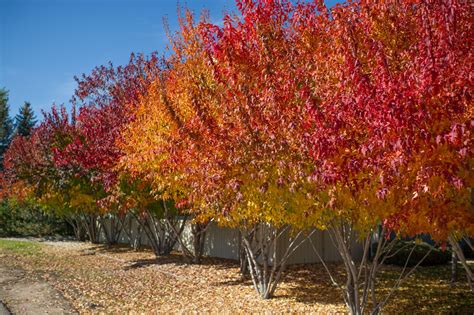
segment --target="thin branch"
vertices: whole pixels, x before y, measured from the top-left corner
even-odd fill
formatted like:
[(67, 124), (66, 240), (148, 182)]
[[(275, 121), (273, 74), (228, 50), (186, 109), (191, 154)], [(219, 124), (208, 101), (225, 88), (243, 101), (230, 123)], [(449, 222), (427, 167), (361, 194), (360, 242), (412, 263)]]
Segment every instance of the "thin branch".
[(372, 310), (372, 314), (374, 314), (378, 312), (381, 308), (381, 307), (385, 305), (389, 299), (393, 294), (400, 286), (400, 284), (412, 274), (416, 269), (425, 259), (431, 252), (434, 249), (431, 245), (429, 250), (415, 266), (411, 268), (411, 269), (407, 274), (403, 276), (409, 261), (414, 250), (416, 246), (414, 246), (411, 251), (406, 261), (403, 269), (397, 281), (389, 293), (384, 300), (376, 306), (375, 306), (373, 312)]

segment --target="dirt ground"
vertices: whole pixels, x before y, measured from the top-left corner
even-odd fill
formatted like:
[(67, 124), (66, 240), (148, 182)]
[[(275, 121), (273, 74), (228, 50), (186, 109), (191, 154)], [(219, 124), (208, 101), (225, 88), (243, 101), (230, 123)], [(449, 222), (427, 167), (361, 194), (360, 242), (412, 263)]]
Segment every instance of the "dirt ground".
[(45, 281), (27, 276), (24, 272), (18, 269), (9, 269), (0, 267), (0, 298), (6, 305), (9, 311), (15, 314), (29, 314), (33, 315), (42, 314), (74, 314), (76, 313), (68, 302), (59, 291), (55, 289), (52, 285)]
[[(346, 311), (339, 292), (331, 286), (322, 267), (318, 264), (291, 267), (276, 292), (276, 297), (269, 300), (260, 300), (248, 280), (242, 280), (236, 261), (206, 258), (202, 265), (187, 265), (179, 254), (157, 258), (148, 250), (135, 252), (124, 246), (111, 248), (78, 242), (36, 242), (40, 246), (29, 252), (17, 252), (0, 248), (0, 287), (0, 297), (15, 314), (115, 313), (197, 313), (251, 313), (291, 312), (296, 313), (340, 313)], [(434, 268), (426, 267), (417, 272), (400, 290), (385, 310), (389, 313), (414, 313), (451, 312), (464, 313), (474, 311), (474, 296), (464, 282), (454, 287), (449, 286), (449, 266)], [(388, 268), (381, 282), (381, 293), (385, 291), (384, 285), (397, 278), (397, 268)], [(341, 266), (334, 265), (330, 267), (342, 276)]]
[(0, 301), (0, 315), (9, 315), (10, 313), (4, 304)]

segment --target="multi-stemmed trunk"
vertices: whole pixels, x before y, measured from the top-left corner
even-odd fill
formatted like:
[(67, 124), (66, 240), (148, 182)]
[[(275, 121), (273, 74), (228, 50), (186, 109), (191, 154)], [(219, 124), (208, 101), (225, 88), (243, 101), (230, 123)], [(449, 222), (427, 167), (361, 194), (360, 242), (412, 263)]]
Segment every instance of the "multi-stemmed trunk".
[(108, 246), (114, 245), (118, 243), (124, 226), (125, 216), (122, 216), (114, 214), (107, 214), (99, 218), (105, 238)]
[(190, 228), (191, 235), (192, 239), (192, 243), (190, 242), (186, 242), (183, 237), (183, 233), (180, 232), (170, 224), (173, 230), (176, 234), (177, 239), (180, 245), (180, 249), (184, 257), (188, 263), (200, 264), (204, 253), (204, 248), (206, 237), (206, 233), (212, 221), (208, 221), (207, 223), (191, 223)]
[(156, 256), (162, 256), (170, 254), (178, 240), (177, 235), (181, 234), (184, 228), (186, 221), (181, 219), (176, 216), (168, 216), (164, 218), (157, 217), (147, 210), (145, 212), (139, 215), (135, 215), (135, 217), (145, 233)]
[[(297, 248), (304, 242), (303, 231), (300, 231), (293, 235), (289, 233), (290, 227), (286, 225), (282, 227), (275, 227), (269, 223), (261, 222), (250, 227), (241, 229), (242, 244), (247, 260), (247, 266), (255, 289), (261, 298), (267, 299), (272, 297), (281, 279), (288, 260)], [(289, 241), (284, 248), (279, 242), (284, 237), (289, 237)]]
[(88, 238), (91, 243), (96, 244), (100, 243), (100, 237), (101, 225), (98, 219), (98, 215), (94, 214), (83, 214), (81, 215), (82, 219), (82, 223), (86, 231)]
[[(392, 257), (402, 250), (406, 249), (409, 245), (393, 250), (398, 239), (392, 239), (385, 237), (386, 231), (385, 227), (374, 227), (365, 237), (362, 244), (363, 250), (362, 258), (359, 261), (351, 251), (355, 243), (355, 232), (350, 224), (338, 222), (333, 222), (328, 232), (331, 239), (338, 251), (342, 259), (346, 273), (346, 280), (344, 285), (338, 282), (326, 264), (325, 261), (310, 238), (308, 238), (314, 250), (328, 274), (333, 285), (339, 289), (347, 307), (349, 312), (352, 314), (360, 315), (365, 313), (376, 314), (380, 313), (383, 308), (394, 293), (405, 279), (412, 274), (415, 270), (431, 252), (432, 248), (422, 257), (418, 263), (407, 271), (408, 263), (417, 245), (412, 247), (404, 266), (398, 278), (395, 283), (386, 295), (382, 299), (378, 296), (376, 291), (377, 285), (377, 275), (386, 259)], [(369, 256), (373, 240), (377, 239), (377, 246), (372, 254), (372, 262)]]
[(87, 237), (85, 228), (84, 227), (79, 216), (75, 215), (70, 215), (65, 219), (69, 224), (72, 227), (75, 238), (79, 241), (86, 241), (86, 237)]
[(192, 249), (183, 237), (183, 231), (188, 218), (186, 215), (180, 216), (172, 216), (167, 204), (164, 200), (162, 202), (165, 216), (164, 217), (164, 221), (167, 225), (168, 229), (173, 233), (176, 240), (179, 243), (182, 254), (188, 263), (193, 263), (200, 264), (204, 251), (204, 247), (206, 236), (206, 232), (209, 227), (212, 220), (205, 223), (198, 222), (192, 223), (190, 227), (192, 238)]
[(72, 215), (66, 218), (67, 222), (72, 226), (76, 239), (80, 241), (84, 241), (88, 238), (91, 243), (100, 243), (100, 232), (101, 226), (97, 215), (91, 214), (82, 213), (78, 214)]

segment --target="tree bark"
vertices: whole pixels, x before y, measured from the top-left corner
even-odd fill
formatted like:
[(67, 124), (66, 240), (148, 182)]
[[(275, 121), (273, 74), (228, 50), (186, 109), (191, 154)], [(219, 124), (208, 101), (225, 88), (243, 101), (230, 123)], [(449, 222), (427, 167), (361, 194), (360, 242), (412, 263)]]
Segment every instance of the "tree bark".
[(471, 291), (474, 292), (473, 278), (473, 274), (472, 270), (468, 264), (458, 240), (452, 235), (449, 236), (449, 241), (452, 247), (453, 251), (454, 252), (455, 252), (457, 257), (461, 263), (465, 270), (468, 283)]
[(284, 252), (280, 256), (277, 252), (277, 244), (285, 232), (289, 231), (289, 226), (284, 226), (280, 228), (276, 228), (268, 223), (260, 222), (249, 229), (245, 228), (241, 229), (242, 241), (242, 246), (245, 252), (245, 256), (247, 259), (247, 265), (252, 281), (254, 287), (258, 295), (263, 299), (269, 299), (273, 296), (279, 282), (280, 282), (288, 260), (297, 248), (304, 242), (305, 238), (301, 239), (302, 231), (300, 231), (293, 236), (289, 236), (290, 240)]

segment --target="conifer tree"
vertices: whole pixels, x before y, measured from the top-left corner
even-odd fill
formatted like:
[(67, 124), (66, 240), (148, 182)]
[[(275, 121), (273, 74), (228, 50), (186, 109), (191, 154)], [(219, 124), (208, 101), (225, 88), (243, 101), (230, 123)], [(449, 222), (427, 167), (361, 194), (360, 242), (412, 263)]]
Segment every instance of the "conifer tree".
[(26, 137), (27, 137), (31, 134), (31, 130), (34, 126), (36, 123), (36, 118), (32, 108), (30, 102), (25, 102), (23, 106), (20, 109), (20, 110), (19, 114), (15, 116), (16, 124), (16, 132), (20, 135)]
[(12, 122), (9, 116), (8, 95), (8, 91), (4, 88), (0, 88), (0, 170), (4, 169), (3, 168), (3, 156), (8, 147), (11, 139), (12, 129)]

